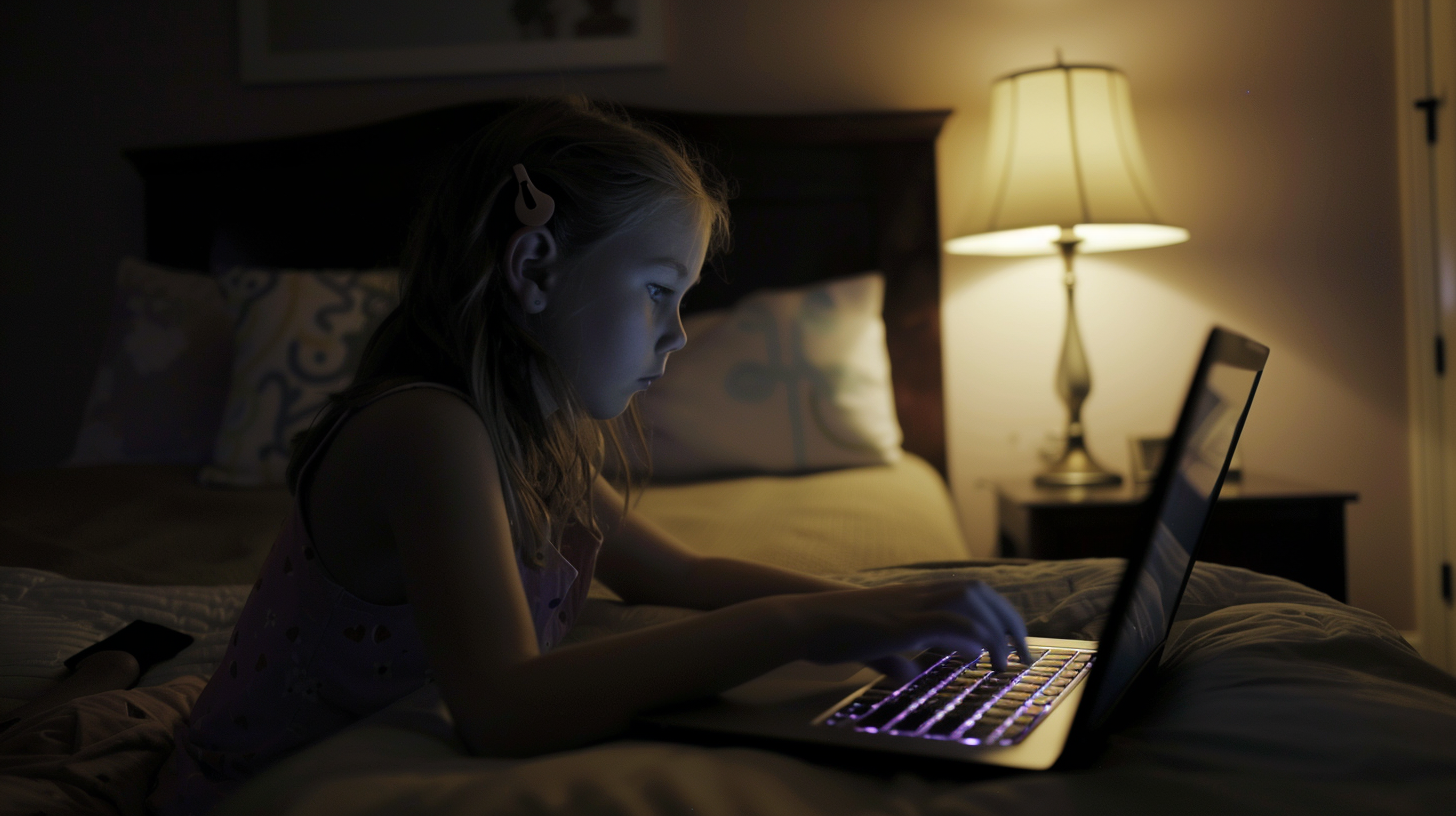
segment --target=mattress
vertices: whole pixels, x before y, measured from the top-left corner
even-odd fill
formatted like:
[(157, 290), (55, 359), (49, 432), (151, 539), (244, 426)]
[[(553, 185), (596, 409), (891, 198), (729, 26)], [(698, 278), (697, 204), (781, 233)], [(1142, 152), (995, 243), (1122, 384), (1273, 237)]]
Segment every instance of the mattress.
[[(252, 583), (293, 502), (284, 488), (220, 488), (197, 485), (194, 467), (183, 465), (113, 465), (32, 471), (0, 477), (0, 564), (52, 571), (74, 578), (152, 585), (176, 584), (213, 585)], [(729, 555), (820, 573), (919, 561), (964, 558), (965, 548), (951, 500), (939, 474), (921, 458), (906, 453), (896, 464), (784, 477), (754, 477), (653, 487), (644, 492), (636, 508), (695, 550), (711, 555)]]
[(54, 571), (73, 578), (146, 584), (245, 584), (253, 581), (290, 508), (292, 500), (284, 489), (216, 489), (195, 484), (195, 466), (130, 464), (40, 470), (0, 476), (0, 564)]

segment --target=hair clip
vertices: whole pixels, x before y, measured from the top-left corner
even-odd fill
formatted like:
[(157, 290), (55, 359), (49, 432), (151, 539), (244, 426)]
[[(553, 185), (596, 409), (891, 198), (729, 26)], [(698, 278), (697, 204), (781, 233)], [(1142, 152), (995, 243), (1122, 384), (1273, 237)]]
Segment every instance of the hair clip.
[(515, 204), (515, 212), (520, 221), (527, 226), (541, 226), (547, 223), (554, 213), (554, 199), (540, 191), (532, 182), (523, 164), (514, 164), (513, 171), (518, 183), (518, 189)]

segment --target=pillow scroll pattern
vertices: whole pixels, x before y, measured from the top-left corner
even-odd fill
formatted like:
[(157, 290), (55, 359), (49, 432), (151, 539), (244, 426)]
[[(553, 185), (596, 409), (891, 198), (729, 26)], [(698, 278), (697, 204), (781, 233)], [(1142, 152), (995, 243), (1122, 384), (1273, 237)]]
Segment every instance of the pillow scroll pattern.
[(212, 462), (198, 473), (203, 484), (238, 486), (282, 485), (293, 435), (308, 427), (326, 404), (328, 395), (349, 386), (369, 337), (397, 303), (397, 275), (393, 270), (357, 271), (297, 271), (240, 267), (219, 275), (219, 282), (234, 322), (235, 353), (231, 386)]
[(233, 341), (225, 302), (213, 277), (199, 272), (170, 269), (128, 257), (120, 262), (109, 327), (96, 375), (69, 465), (94, 465), (120, 463), (206, 463), (217, 432), (227, 391)]
[(881, 310), (884, 286), (882, 275), (872, 273), (796, 289), (761, 291), (747, 297), (730, 310), (695, 315), (684, 322), (689, 344), (670, 358), (665, 376), (642, 397), (643, 411), (651, 427), (654, 473), (669, 480), (749, 473), (789, 473), (894, 462), (900, 454), (901, 432), (896, 418)]
[(810, 469), (806, 420), (829, 445), (845, 450), (875, 455), (879, 451), (874, 443), (856, 437), (854, 430), (834, 427), (839, 416), (830, 416), (835, 395), (851, 392), (855, 388), (875, 385), (864, 373), (840, 362), (826, 362), (821, 368), (805, 356), (804, 334), (832, 335), (840, 322), (829, 293), (819, 290), (806, 293), (786, 331), (772, 310), (762, 301), (748, 303), (735, 318), (735, 328), (741, 333), (752, 335), (762, 334), (767, 361), (742, 361), (729, 370), (724, 382), (725, 394), (744, 405), (762, 403), (776, 396), (781, 385), (792, 448), (794, 470)]

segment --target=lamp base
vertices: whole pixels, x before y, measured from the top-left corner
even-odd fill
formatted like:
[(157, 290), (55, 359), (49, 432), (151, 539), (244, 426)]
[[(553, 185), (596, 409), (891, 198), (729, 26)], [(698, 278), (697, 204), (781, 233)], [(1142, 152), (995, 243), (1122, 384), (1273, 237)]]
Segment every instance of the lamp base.
[(1047, 487), (1071, 487), (1112, 486), (1121, 484), (1123, 478), (1118, 474), (1107, 470), (1099, 465), (1087, 450), (1082, 436), (1068, 436), (1066, 447), (1060, 459), (1046, 471), (1036, 476), (1034, 480), (1037, 485)]

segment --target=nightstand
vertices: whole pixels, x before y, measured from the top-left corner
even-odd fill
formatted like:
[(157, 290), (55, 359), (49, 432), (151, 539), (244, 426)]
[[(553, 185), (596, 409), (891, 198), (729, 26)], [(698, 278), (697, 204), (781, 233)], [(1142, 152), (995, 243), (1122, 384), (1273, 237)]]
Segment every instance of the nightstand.
[[(1248, 473), (1239, 481), (1225, 482), (1196, 555), (1199, 560), (1241, 567), (1298, 581), (1342, 601), (1346, 601), (1345, 504), (1359, 499), (1357, 493), (1321, 489)], [(1124, 485), (1119, 487), (1059, 489), (1038, 487), (1028, 479), (996, 481), (998, 547), (1003, 557), (1050, 559), (1123, 556), (1136, 532), (1139, 506), (1149, 485)]]

